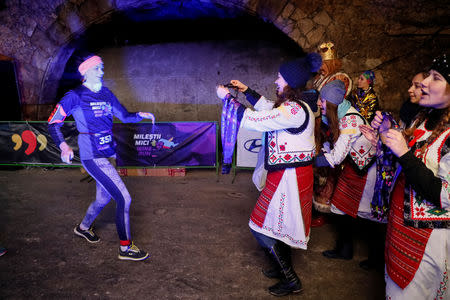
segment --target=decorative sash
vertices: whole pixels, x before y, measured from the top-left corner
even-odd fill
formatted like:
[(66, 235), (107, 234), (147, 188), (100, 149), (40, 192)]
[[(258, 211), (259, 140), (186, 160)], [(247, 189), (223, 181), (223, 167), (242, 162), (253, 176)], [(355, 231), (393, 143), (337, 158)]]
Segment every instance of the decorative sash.
[(231, 95), (227, 95), (223, 100), (223, 105), (221, 117), (221, 137), (223, 153), (223, 163), (222, 174), (227, 174), (230, 172), (233, 155), (237, 137), (238, 129), (241, 121), (237, 117), (237, 108), (239, 107), (239, 103), (237, 103)]

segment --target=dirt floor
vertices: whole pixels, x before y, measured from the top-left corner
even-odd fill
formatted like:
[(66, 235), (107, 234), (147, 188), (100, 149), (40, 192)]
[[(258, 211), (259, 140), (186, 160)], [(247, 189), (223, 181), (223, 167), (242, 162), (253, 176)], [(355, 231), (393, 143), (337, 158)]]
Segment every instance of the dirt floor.
[[(95, 194), (95, 182), (79, 181), (86, 176), (77, 169), (59, 169), (28, 168), (13, 170), (0, 169), (0, 244), (8, 248), (8, 253), (0, 258), (0, 299), (277, 299), (267, 293), (267, 287), (277, 282), (264, 277), (260, 269), (266, 265), (265, 257), (250, 232), (247, 223), (258, 193), (251, 183), (251, 171), (238, 171), (233, 183), (231, 175), (216, 175), (215, 170), (188, 170), (185, 177), (123, 177), (133, 199), (130, 213), (134, 240), (137, 246), (151, 253), (151, 258), (141, 263), (117, 260), (118, 242), (114, 221), (115, 210), (113, 201), (105, 208), (95, 222), (96, 233), (101, 237), (100, 243), (92, 244), (73, 234), (73, 228), (83, 217), (85, 210)], [(333, 247), (335, 235), (332, 224), (313, 229), (307, 251), (295, 249), (293, 259), (296, 270), (304, 285), (303, 294), (284, 297), (284, 299), (384, 299), (384, 278), (382, 272), (361, 270), (358, 263), (367, 256), (367, 245), (359, 239), (355, 241), (355, 258), (349, 261), (329, 260), (320, 253)]]

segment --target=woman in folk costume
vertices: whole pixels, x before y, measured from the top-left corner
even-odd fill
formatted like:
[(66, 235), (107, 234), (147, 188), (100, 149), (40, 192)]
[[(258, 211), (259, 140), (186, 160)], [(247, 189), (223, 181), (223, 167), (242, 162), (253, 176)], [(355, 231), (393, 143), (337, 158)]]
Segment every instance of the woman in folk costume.
[(335, 249), (324, 251), (323, 255), (329, 258), (351, 259), (353, 255), (353, 247), (351, 230), (354, 226), (350, 217), (354, 218), (359, 217), (383, 222), (383, 219), (377, 220), (373, 215), (371, 204), (374, 192), (376, 167), (373, 163), (376, 149), (360, 132), (359, 127), (367, 122), (348, 101), (344, 99), (345, 87), (341, 81), (336, 80), (327, 84), (322, 88), (318, 103), (322, 112), (321, 143), (317, 146), (323, 149), (315, 159), (315, 166), (337, 168), (341, 169), (334, 191), (331, 197), (331, 212), (340, 215), (348, 215), (336, 218), (338, 237)]
[[(342, 61), (338, 58), (336, 49), (334, 43), (330, 42), (326, 42), (319, 45), (318, 50), (322, 58), (322, 65), (318, 74), (315, 78), (313, 84), (314, 88), (320, 92), (323, 86), (331, 81), (338, 80), (342, 81), (345, 85), (345, 98), (352, 92), (352, 81), (349, 75), (342, 71)], [(336, 183), (337, 173), (335, 169), (327, 168), (314, 168), (314, 196), (313, 200), (314, 208), (319, 212), (330, 213), (330, 200)], [(322, 214), (313, 213), (312, 227), (320, 226), (326, 223), (326, 217)], [(320, 114), (316, 114), (316, 130), (315, 135), (317, 140), (319, 133), (321, 121)]]
[[(250, 218), (249, 225), (253, 234), (259, 243), (265, 250), (275, 268), (269, 271), (264, 272), (268, 277), (281, 279), (278, 283), (268, 288), (270, 293), (277, 296), (281, 296), (293, 293), (299, 293), (302, 289), (302, 284), (293, 268), (291, 258), (291, 247), (295, 248), (306, 249), (310, 234), (313, 184), (313, 177), (312, 164), (315, 151), (314, 132), (314, 115), (309, 105), (304, 100), (306, 83), (314, 73), (318, 71), (321, 64), (321, 56), (315, 53), (310, 53), (305, 57), (284, 63), (280, 67), (277, 80), (277, 102), (271, 102), (235, 79), (231, 81), (241, 91), (245, 93), (250, 103), (254, 105), (255, 110), (239, 105), (238, 112), (241, 127), (265, 133), (264, 160), (265, 168), (268, 172), (266, 182)], [(230, 96), (228, 89), (220, 85), (217, 90), (218, 96), (223, 99)]]
[(382, 114), (378, 112), (372, 123), (372, 127), (384, 133), (384, 142), (392, 151), (398, 159), (402, 171), (398, 178), (393, 191), (390, 206), (386, 239), (385, 257), (386, 263), (386, 299), (449, 299), (450, 230), (450, 190), (449, 186), (450, 176), (450, 70), (448, 56), (442, 55), (433, 61), (429, 75), (421, 82), (422, 90), (419, 105), (425, 108), (424, 112), (419, 114), (412, 127), (405, 131), (408, 142), (400, 130), (391, 129), (384, 131), (380, 125), (382, 121)]
[(358, 79), (357, 85), (357, 89), (350, 94), (349, 99), (353, 107), (357, 109), (360, 114), (369, 122), (371, 122), (373, 118), (375, 113), (379, 108), (378, 99), (373, 89), (373, 87), (375, 80), (375, 75), (373, 71), (367, 70), (360, 75)]

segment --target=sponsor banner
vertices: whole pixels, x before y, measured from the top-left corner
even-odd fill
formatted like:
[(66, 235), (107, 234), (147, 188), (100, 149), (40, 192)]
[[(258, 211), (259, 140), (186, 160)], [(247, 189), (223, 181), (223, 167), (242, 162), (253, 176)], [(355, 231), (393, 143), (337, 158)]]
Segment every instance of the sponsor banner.
[(252, 167), (252, 168), (256, 167), (257, 161), (258, 153), (261, 149), (261, 140), (263, 133), (255, 131), (250, 131), (243, 128), (240, 128), (238, 133), (236, 151), (236, 166), (239, 167)]
[(154, 125), (150, 123), (137, 123), (133, 124), (115, 123), (113, 127), (113, 131), (117, 146), (116, 150), (117, 154), (117, 165), (121, 167), (128, 166), (216, 166), (216, 122), (177, 122), (175, 123), (158, 123)]
[[(178, 122), (176, 123), (158, 123), (154, 126), (150, 123), (136, 123), (130, 124), (114, 123), (113, 128), (114, 139), (116, 143), (117, 161), (117, 166), (216, 166), (216, 122)], [(59, 148), (52, 140), (47, 129), (47, 122), (15, 123), (17, 122), (0, 122), (0, 164), (58, 165), (63, 166), (68, 166), (61, 161)], [(77, 141), (78, 133), (75, 122), (65, 122), (61, 129), (67, 143), (73, 148), (75, 156), (72, 165), (81, 166)]]
[[(26, 123), (0, 122), (0, 164), (32, 164), (55, 165), (67, 165), (61, 161), (59, 147), (55, 145), (48, 132), (46, 122), (38, 123)], [(81, 165), (79, 157), (77, 141), (78, 132), (74, 122), (66, 122), (62, 127), (62, 132), (66, 138), (66, 142), (73, 148), (75, 156), (73, 160), (73, 165)]]

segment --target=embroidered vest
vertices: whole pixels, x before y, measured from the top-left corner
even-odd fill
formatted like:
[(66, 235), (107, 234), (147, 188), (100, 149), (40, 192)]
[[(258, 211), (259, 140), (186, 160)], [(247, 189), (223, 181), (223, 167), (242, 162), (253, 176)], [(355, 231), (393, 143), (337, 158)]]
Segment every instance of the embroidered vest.
[[(352, 144), (348, 156), (356, 169), (359, 173), (365, 174), (374, 161), (375, 156), (376, 152), (376, 148), (371, 144), (369, 140), (368, 141), (362, 133)], [(359, 117), (364, 121), (364, 124), (367, 124), (367, 122), (359, 113), (351, 112), (345, 115), (346, 118), (353, 119)]]
[[(398, 179), (392, 195), (392, 200), (390, 204), (389, 219), (386, 237), (386, 245), (385, 249), (386, 267), (387, 272), (392, 280), (403, 289), (409, 284), (414, 277), (422, 259), (430, 236), (433, 228), (449, 228), (448, 211), (440, 210), (429, 203), (424, 199), (420, 199), (409, 185), (405, 184), (405, 179), (402, 173)], [(427, 147), (424, 155), (420, 158), (430, 170), (437, 174), (441, 158), (449, 151), (446, 142), (450, 134), (450, 128), (445, 131)], [(418, 151), (432, 132), (425, 129), (424, 124), (421, 124), (417, 129), (420, 134), (414, 134), (417, 141), (412, 149), (418, 157)]]
[[(428, 202), (415, 192), (408, 184), (405, 188), (404, 211), (405, 225), (420, 228), (450, 228), (450, 209), (441, 209)], [(447, 139), (450, 137), (450, 128), (449, 128), (439, 135), (427, 148), (423, 156), (419, 157), (419, 150), (424, 144), (427, 138), (431, 135), (432, 131), (426, 130), (423, 123), (415, 130), (421, 134), (416, 134), (417, 141), (413, 147), (415, 156), (418, 156), (434, 174), (436, 177), (438, 171), (441, 158), (447, 154), (450, 150), (446, 144)], [(441, 197), (449, 197), (450, 189), (447, 185), (447, 182), (442, 182), (447, 192), (444, 196), (441, 191)], [(450, 178), (450, 174), (446, 174), (448, 180)]]
[[(299, 124), (299, 128), (293, 128), (268, 132), (265, 133), (265, 168), (269, 171), (308, 165), (312, 164), (315, 152), (314, 127), (314, 118), (313, 113), (309, 106), (302, 101), (297, 102), (303, 110), (305, 110), (307, 116), (303, 124)], [(286, 103), (282, 105), (292, 105), (299, 107), (294, 104)]]

